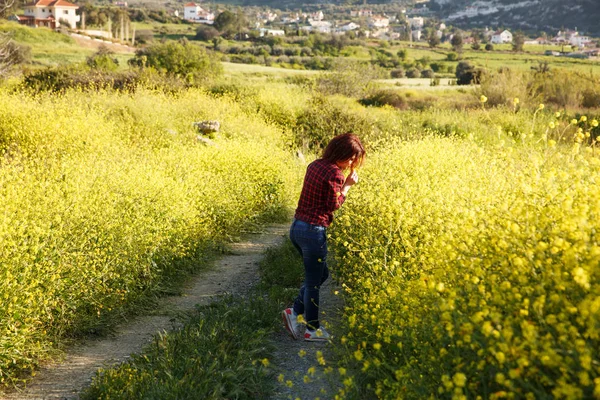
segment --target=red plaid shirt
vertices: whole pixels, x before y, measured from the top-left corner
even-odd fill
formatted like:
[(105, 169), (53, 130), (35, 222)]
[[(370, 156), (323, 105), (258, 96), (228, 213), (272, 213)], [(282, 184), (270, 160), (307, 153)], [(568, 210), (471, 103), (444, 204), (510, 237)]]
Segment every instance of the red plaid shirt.
[(322, 159), (318, 159), (311, 163), (307, 168), (303, 186), (294, 218), (315, 225), (325, 226), (326, 227), (330, 225), (333, 219), (333, 211), (338, 210), (345, 200), (345, 196), (341, 193), (345, 178), (340, 168), (335, 164)]

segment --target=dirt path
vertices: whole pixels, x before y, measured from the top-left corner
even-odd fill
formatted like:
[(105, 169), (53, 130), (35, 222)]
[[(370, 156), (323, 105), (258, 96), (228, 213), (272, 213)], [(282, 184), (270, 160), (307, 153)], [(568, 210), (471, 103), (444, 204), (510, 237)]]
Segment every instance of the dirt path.
[(27, 399), (77, 399), (81, 389), (88, 385), (98, 368), (110, 366), (124, 361), (133, 353), (139, 352), (151, 339), (157, 333), (169, 330), (175, 326), (175, 315), (193, 310), (196, 304), (207, 304), (214, 296), (225, 293), (238, 293), (246, 290), (259, 279), (258, 264), (267, 248), (278, 245), (289, 229), (289, 225), (272, 225), (266, 227), (263, 233), (250, 235), (242, 242), (231, 245), (231, 253), (218, 260), (213, 268), (194, 277), (183, 290), (183, 296), (176, 296), (163, 299), (156, 312), (151, 316), (140, 317), (118, 328), (112, 337), (90, 340), (68, 351), (63, 362), (44, 366), (24, 391), (7, 395), (1, 398), (6, 400)]
[[(334, 373), (327, 374), (323, 371), (328, 367), (336, 369), (328, 343), (305, 342), (302, 338), (294, 341), (284, 328), (282, 323), (282, 329), (274, 338), (277, 349), (272, 360), (278, 375), (283, 373), (284, 377), (283, 383), (278, 383), (275, 395), (271, 400), (286, 400), (290, 399), (313, 400), (318, 398), (323, 399), (333, 399), (339, 387), (339, 381)], [(320, 289), (320, 309), (321, 315), (320, 319), (330, 333), (338, 318), (343, 304), (339, 297), (334, 295), (334, 291), (339, 289), (330, 278)], [(325, 365), (320, 365), (317, 359), (318, 350), (324, 355)], [(308, 372), (310, 367), (316, 367), (313, 375)], [(287, 385), (287, 381), (291, 381), (292, 387)], [(306, 383), (305, 376), (309, 379)]]

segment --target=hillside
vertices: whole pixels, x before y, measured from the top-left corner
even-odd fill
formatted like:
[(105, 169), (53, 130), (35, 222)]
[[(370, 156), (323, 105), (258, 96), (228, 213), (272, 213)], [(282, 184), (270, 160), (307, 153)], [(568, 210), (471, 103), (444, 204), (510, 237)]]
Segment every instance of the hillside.
[(543, 31), (550, 34), (562, 29), (577, 29), (583, 34), (594, 36), (600, 36), (600, 25), (598, 21), (600, 17), (600, 7), (598, 7), (597, 0), (575, 0), (567, 2), (559, 0), (433, 0), (429, 4), (431, 10), (436, 12), (440, 18), (448, 21), (457, 26), (465, 28), (472, 27), (502, 27), (521, 30), (532, 33)]

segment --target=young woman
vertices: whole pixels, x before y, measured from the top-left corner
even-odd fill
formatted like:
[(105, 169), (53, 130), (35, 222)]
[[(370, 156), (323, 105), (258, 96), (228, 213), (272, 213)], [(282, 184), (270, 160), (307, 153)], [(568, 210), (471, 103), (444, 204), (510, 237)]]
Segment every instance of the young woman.
[[(365, 155), (365, 150), (358, 137), (350, 132), (333, 138), (326, 147), (321, 158), (314, 161), (307, 168), (299, 201), (290, 230), (290, 239), (303, 258), (305, 273), (305, 280), (292, 308), (285, 309), (281, 314), (286, 328), (294, 339), (301, 337), (298, 316), (303, 315), (306, 322), (305, 341), (325, 341), (329, 339), (329, 335), (319, 323), (319, 292), (321, 284), (325, 282), (329, 275), (326, 259), (327, 252), (326, 230), (333, 220), (333, 212), (343, 204), (351, 187), (359, 181), (356, 169), (362, 165)], [(349, 171), (348, 176), (344, 176), (344, 171)]]

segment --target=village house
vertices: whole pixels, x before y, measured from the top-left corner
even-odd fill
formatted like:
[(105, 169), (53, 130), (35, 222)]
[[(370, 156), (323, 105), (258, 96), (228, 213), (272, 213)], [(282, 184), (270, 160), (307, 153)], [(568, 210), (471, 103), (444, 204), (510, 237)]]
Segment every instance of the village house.
[(390, 22), (388, 17), (382, 16), (374, 16), (369, 18), (368, 22), (369, 26), (376, 28), (384, 28), (388, 27)]
[(21, 24), (36, 27), (47, 27), (53, 29), (58, 28), (63, 24), (74, 30), (81, 17), (75, 13), (80, 8), (76, 5), (63, 0), (39, 0), (34, 3), (30, 4), (24, 6), (24, 15), (17, 15), (9, 19), (18, 21)]
[(329, 21), (317, 21), (309, 20), (309, 26), (304, 26), (300, 28), (304, 31), (313, 32), (327, 33), (331, 33), (332, 29), (332, 23)]
[(567, 44), (581, 48), (588, 46), (592, 43), (591, 39), (587, 36), (579, 35), (577, 30), (571, 31), (573, 30), (567, 30), (563, 31), (559, 31), (552, 41), (557, 44)]
[(424, 19), (421, 17), (414, 17), (412, 18), (408, 18), (408, 20), (409, 24), (412, 29), (421, 29), (424, 25)]
[(324, 19), (324, 15), (322, 11), (318, 11), (318, 12), (311, 13), (309, 17), (309, 20), (316, 21), (321, 21)]
[(372, 10), (366, 9), (361, 9), (359, 10), (351, 10), (350, 15), (351, 13), (351, 17), (370, 17), (373, 15)]
[(263, 28), (259, 29), (259, 35), (260, 37), (271, 36), (285, 36), (285, 32), (284, 30), (272, 29), (268, 29)]
[(277, 17), (277, 14), (269, 11), (265, 11), (267, 12), (261, 12), (257, 13), (257, 19), (263, 23), (273, 22)]
[(353, 22), (350, 22), (348, 23), (340, 26), (335, 30), (340, 33), (344, 33), (350, 31), (360, 28), (360, 25)]
[(204, 9), (199, 5), (195, 3), (191, 2), (184, 5), (184, 19), (193, 22), (208, 24), (213, 24), (215, 17), (214, 13)]
[(513, 39), (513, 37), (512, 33), (507, 30), (503, 30), (505, 31), (497, 31), (491, 35), (490, 43), (495, 44), (512, 43)]

